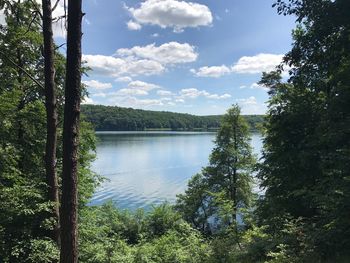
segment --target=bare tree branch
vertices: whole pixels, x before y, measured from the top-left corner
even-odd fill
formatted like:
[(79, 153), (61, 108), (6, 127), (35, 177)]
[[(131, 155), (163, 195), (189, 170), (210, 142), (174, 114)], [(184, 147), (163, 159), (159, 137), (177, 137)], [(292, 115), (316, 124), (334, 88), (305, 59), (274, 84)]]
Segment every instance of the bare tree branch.
[(60, 1), (61, 0), (57, 0), (52, 9), (52, 12), (56, 9)]

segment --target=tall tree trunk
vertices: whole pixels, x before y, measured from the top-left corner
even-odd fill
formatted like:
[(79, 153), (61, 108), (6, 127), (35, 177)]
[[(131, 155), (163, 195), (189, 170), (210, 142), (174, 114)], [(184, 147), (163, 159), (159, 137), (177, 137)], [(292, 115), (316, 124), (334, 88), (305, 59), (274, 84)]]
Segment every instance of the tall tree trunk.
[(54, 49), (52, 25), (52, 15), (51, 0), (42, 0), (43, 20), (44, 55), (45, 61), (45, 94), (46, 116), (47, 127), (46, 148), (45, 162), (46, 174), (46, 178), (48, 186), (48, 198), (54, 204), (53, 211), (53, 217), (55, 218), (56, 222), (53, 232), (53, 237), (57, 244), (60, 245), (59, 207), (59, 199), (57, 178), (56, 171), (56, 157), (57, 135), (57, 115), (55, 87)]
[(62, 190), (61, 209), (60, 213), (61, 217), (61, 246), (60, 263), (76, 263), (78, 260), (77, 237), (77, 171), (78, 159), (79, 123), (81, 92), (81, 41), (82, 33), (81, 29), (82, 13), (82, 0), (68, 0), (68, 19), (66, 76), (65, 97), (64, 117), (63, 138), (63, 163)]

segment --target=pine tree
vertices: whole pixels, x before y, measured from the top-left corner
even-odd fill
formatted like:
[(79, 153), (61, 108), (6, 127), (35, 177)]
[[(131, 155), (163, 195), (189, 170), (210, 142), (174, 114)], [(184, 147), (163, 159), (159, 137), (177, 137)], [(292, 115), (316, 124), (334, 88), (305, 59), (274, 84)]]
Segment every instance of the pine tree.
[(253, 178), (252, 173), (255, 165), (255, 161), (250, 144), (249, 128), (245, 120), (240, 114), (240, 108), (235, 104), (224, 116), (215, 140), (215, 145), (213, 150), (209, 159), (209, 165), (203, 169), (201, 174), (194, 176), (189, 183), (188, 188), (184, 194), (178, 196), (177, 209), (183, 214), (185, 219), (191, 223), (198, 229), (207, 234), (213, 233), (224, 232), (229, 229), (234, 230), (236, 237), (239, 233), (239, 215), (242, 215), (242, 209), (246, 209), (250, 207), (253, 198), (252, 189)]

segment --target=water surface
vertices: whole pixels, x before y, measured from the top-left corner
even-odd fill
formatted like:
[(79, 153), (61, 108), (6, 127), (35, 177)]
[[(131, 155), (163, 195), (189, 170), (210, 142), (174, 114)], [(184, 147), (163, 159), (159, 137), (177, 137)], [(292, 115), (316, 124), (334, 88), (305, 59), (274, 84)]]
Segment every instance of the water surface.
[[(188, 180), (196, 173), (200, 172), (201, 168), (208, 164), (208, 158), (213, 146), (213, 141), (215, 137), (215, 133), (209, 132), (165, 132), (98, 132), (96, 136), (100, 139), (97, 145), (97, 158), (92, 167), (94, 171), (108, 179), (97, 191), (93, 197), (91, 204), (94, 205), (102, 204), (108, 200), (113, 200), (118, 207), (131, 209), (142, 208), (148, 208), (152, 205), (156, 205), (165, 201), (174, 202), (177, 194), (184, 192), (186, 188)], [(259, 152), (261, 148), (261, 140), (259, 135), (253, 135), (252, 142), (255, 152)]]

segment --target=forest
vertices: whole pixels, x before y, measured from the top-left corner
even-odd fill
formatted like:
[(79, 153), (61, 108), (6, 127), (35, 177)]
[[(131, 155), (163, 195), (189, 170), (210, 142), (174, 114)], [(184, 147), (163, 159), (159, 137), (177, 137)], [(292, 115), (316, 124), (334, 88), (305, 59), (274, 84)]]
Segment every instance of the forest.
[[(250, 146), (250, 127), (238, 105), (233, 105), (220, 119), (214, 145), (207, 166), (192, 177), (185, 192), (179, 195), (175, 204), (164, 203), (147, 211), (141, 210), (131, 211), (118, 209), (111, 201), (99, 206), (88, 206), (89, 201), (96, 189), (105, 179), (91, 171), (96, 140), (92, 123), (100, 130), (107, 125), (118, 125), (117, 118), (107, 121), (103, 119), (123, 111), (133, 129), (144, 129), (158, 124), (138, 124), (137, 120), (159, 119), (162, 128), (187, 128), (212, 127), (212, 116), (201, 122), (193, 116), (151, 112), (100, 106), (85, 106), (81, 108), (87, 117), (80, 118), (80, 103), (85, 92), (80, 76), (86, 69), (81, 66), (81, 40), (82, 0), (68, 1), (67, 52), (63, 55), (52, 39), (52, 11), (56, 5), (49, 0), (42, 0), (42, 4), (29, 0), (0, 0), (0, 9), (4, 11), (6, 25), (0, 26), (0, 262), (42, 263), (47, 262), (73, 263), (77, 262), (164, 263), (196, 263), (267, 262), (271, 263), (310, 262), (350, 262), (350, 4), (349, 0), (276, 0), (273, 6), (279, 14), (296, 17), (297, 27), (292, 31), (293, 39), (291, 49), (284, 57), (283, 62), (275, 71), (263, 73), (259, 84), (267, 88), (269, 96), (268, 107), (262, 126), (264, 148), (261, 159), (257, 160)], [(253, 191), (256, 186), (264, 190), (259, 194)], [(185, 123), (171, 125), (169, 119)], [(289, 77), (283, 77), (287, 69)]]
[[(197, 116), (189, 114), (185, 114), (170, 112), (150, 111), (119, 107), (115, 106), (89, 105), (82, 105), (81, 109), (86, 121), (90, 122), (97, 131), (131, 131), (154, 130), (187, 130), (201, 130), (205, 131), (210, 130), (216, 130), (219, 128), (222, 117), (221, 115), (203, 116)], [(263, 115), (245, 115), (244, 117), (248, 123), (251, 131), (257, 132), (262, 125), (264, 117)]]

